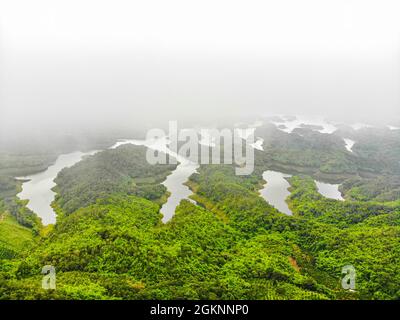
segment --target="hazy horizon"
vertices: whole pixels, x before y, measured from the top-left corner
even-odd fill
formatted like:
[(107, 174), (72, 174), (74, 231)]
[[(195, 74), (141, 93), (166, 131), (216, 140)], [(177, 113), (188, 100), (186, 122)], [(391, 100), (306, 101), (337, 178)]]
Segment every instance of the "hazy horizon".
[(69, 131), (86, 128), (93, 129), (159, 125), (170, 120), (211, 120), (262, 114), (298, 114), (321, 115), (331, 119), (355, 122), (396, 123), (400, 122), (400, 21), (398, 17), (400, 3), (393, 1), (290, 1), (204, 1), (200, 3), (185, 1), (148, 1), (144, 2), (118, 1), (34, 1), (16, 0), (0, 4), (0, 124), (2, 136), (18, 132), (22, 134), (40, 130), (44, 132)]

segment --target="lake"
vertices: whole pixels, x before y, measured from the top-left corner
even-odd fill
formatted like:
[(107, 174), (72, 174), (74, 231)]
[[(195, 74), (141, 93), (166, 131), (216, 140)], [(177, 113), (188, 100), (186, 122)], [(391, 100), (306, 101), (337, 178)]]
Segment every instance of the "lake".
[(23, 177), (19, 177), (16, 179), (25, 180), (30, 180), (22, 184), (22, 191), (16, 196), (23, 200), (29, 200), (27, 207), (36, 213), (41, 218), (44, 225), (53, 224), (56, 222), (56, 215), (51, 205), (54, 199), (55, 193), (51, 190), (55, 185), (54, 180), (59, 172), (64, 168), (69, 167), (82, 160), (84, 156), (91, 155), (99, 151), (91, 151), (86, 153), (80, 152), (76, 152), (60, 155), (53, 165), (49, 166), (46, 170), (39, 173)]
[[(59, 172), (64, 168), (72, 166), (83, 159), (84, 156), (93, 154), (99, 151), (92, 151), (84, 153), (78, 151), (59, 156), (54, 164), (48, 167), (48, 169), (39, 173), (23, 177), (19, 177), (16, 179), (29, 180), (22, 183), (22, 190), (17, 196), (23, 200), (29, 200), (27, 207), (33, 211), (41, 218), (44, 225), (53, 224), (56, 222), (56, 215), (50, 204), (54, 201), (55, 193), (51, 190), (55, 185), (54, 180)], [(198, 165), (189, 161), (172, 151), (167, 147), (168, 139), (165, 137), (157, 140), (142, 140), (128, 139), (119, 141), (113, 145), (110, 149), (114, 149), (121, 145), (127, 144), (140, 145), (169, 154), (177, 159), (179, 163), (177, 167), (166, 179), (162, 184), (166, 187), (170, 194), (166, 202), (162, 207), (160, 211), (163, 215), (163, 223), (169, 221), (175, 213), (175, 209), (182, 199), (187, 199), (193, 202), (189, 197), (193, 192), (183, 183), (187, 182), (190, 175), (196, 172)]]
[(319, 193), (324, 196), (331, 199), (339, 200), (343, 201), (344, 199), (341, 194), (339, 190), (339, 184), (334, 184), (324, 183), (319, 181), (315, 181)]
[(274, 120), (270, 122), (275, 124), (279, 130), (283, 131), (287, 133), (292, 133), (295, 128), (300, 128), (304, 125), (308, 125), (321, 127), (321, 129), (313, 129), (313, 130), (321, 133), (330, 134), (336, 131), (337, 127), (320, 116), (303, 116), (301, 115), (293, 116), (293, 118), (288, 119), (281, 115), (277, 115), (281, 120)]
[(287, 189), (291, 186), (285, 178), (291, 177), (291, 175), (286, 174), (279, 172), (268, 170), (263, 173), (263, 179), (268, 182), (264, 186), (260, 191), (261, 196), (269, 203), (277, 209), (282, 212), (288, 215), (292, 215), (292, 212), (285, 201), (290, 194), (289, 190)]
[(350, 139), (344, 138), (345, 146), (348, 151), (352, 153), (353, 151), (352, 149), (355, 143), (356, 142)]
[[(69, 167), (82, 160), (84, 156), (95, 154), (97, 151), (91, 151), (86, 153), (76, 152), (60, 155), (54, 164), (44, 171), (39, 173), (24, 177), (20, 177), (17, 179), (30, 180), (22, 184), (22, 190), (17, 196), (21, 199), (25, 199), (29, 200), (27, 207), (33, 211), (41, 218), (44, 225), (56, 223), (56, 215), (51, 205), (54, 199), (55, 193), (51, 190), (55, 185), (54, 180), (59, 172), (64, 168)], [(198, 169), (199, 165), (191, 162), (168, 148), (168, 138), (164, 137), (156, 140), (145, 140), (127, 139), (116, 142), (110, 149), (116, 148), (121, 145), (128, 144), (145, 146), (161, 152), (164, 152), (177, 159), (179, 163), (177, 167), (166, 179), (162, 184), (166, 187), (170, 194), (165, 204), (161, 207), (160, 211), (163, 216), (162, 221), (165, 223), (169, 221), (175, 213), (176, 206), (184, 199), (194, 202), (188, 197), (193, 193), (184, 183), (188, 181), (189, 177)], [(268, 181), (260, 191), (261, 196), (269, 203), (277, 209), (285, 214), (292, 215), (292, 212), (285, 201), (290, 194), (288, 190), (290, 186), (288, 182), (285, 178), (290, 177), (290, 175), (275, 171), (268, 170), (263, 173), (263, 179)], [(317, 189), (323, 196), (338, 200), (344, 200), (341, 195), (338, 189), (339, 185), (325, 183), (316, 181)]]
[[(285, 178), (291, 177), (291, 175), (280, 172), (268, 170), (263, 173), (263, 179), (267, 182), (260, 191), (261, 196), (270, 204), (283, 213), (288, 215), (292, 215), (292, 212), (289, 208), (286, 200), (291, 193), (287, 189), (291, 186)], [(316, 185), (319, 193), (325, 197), (332, 199), (344, 201), (344, 199), (341, 194), (339, 190), (339, 184), (331, 184), (318, 181), (315, 180)]]
[[(64, 168), (70, 167), (83, 159), (84, 156), (93, 154), (99, 151), (93, 151), (85, 153), (76, 152), (60, 155), (54, 164), (48, 167), (48, 169), (42, 172), (28, 176), (16, 178), (23, 180), (30, 180), (22, 184), (22, 191), (17, 195), (20, 199), (29, 200), (27, 207), (33, 211), (41, 218), (44, 225), (53, 224), (56, 222), (56, 215), (50, 204), (54, 201), (55, 193), (51, 190), (55, 185), (54, 180), (59, 172)], [(182, 199), (187, 199), (193, 202), (189, 197), (193, 192), (183, 183), (187, 182), (190, 175), (196, 172), (198, 165), (189, 161), (172, 151), (167, 146), (168, 141), (166, 137), (155, 140), (144, 140), (128, 139), (119, 141), (113, 145), (110, 149), (114, 149), (121, 145), (127, 144), (140, 145), (169, 154), (177, 159), (179, 163), (177, 167), (166, 179), (162, 184), (166, 187), (170, 194), (166, 202), (162, 207), (160, 211), (163, 215), (163, 223), (169, 221), (175, 213), (175, 209)]]
[(175, 209), (184, 198), (194, 203), (189, 197), (193, 192), (183, 183), (187, 182), (190, 176), (195, 173), (199, 165), (189, 161), (167, 147), (168, 141), (167, 137), (154, 140), (141, 140), (127, 139), (118, 142), (110, 148), (115, 148), (124, 144), (130, 144), (146, 146), (146, 147), (163, 152), (177, 159), (179, 163), (177, 167), (166, 179), (162, 184), (165, 186), (170, 193), (166, 203), (161, 207), (160, 211), (163, 215), (162, 221), (165, 223), (171, 219), (175, 213)]

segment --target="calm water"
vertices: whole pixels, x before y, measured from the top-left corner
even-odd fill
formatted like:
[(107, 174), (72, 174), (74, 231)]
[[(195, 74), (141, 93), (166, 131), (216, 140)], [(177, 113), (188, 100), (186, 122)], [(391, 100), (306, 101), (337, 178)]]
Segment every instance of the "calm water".
[(324, 183), (319, 181), (315, 181), (316, 184), (319, 192), (321, 194), (327, 198), (329, 198), (337, 200), (341, 200), (343, 201), (344, 199), (341, 194), (339, 190), (339, 184), (334, 184)]
[[(28, 207), (41, 217), (44, 225), (50, 224), (56, 222), (56, 215), (51, 206), (55, 193), (51, 190), (55, 185), (54, 180), (59, 172), (64, 168), (69, 167), (82, 160), (83, 156), (93, 154), (99, 151), (92, 151), (87, 153), (77, 152), (61, 155), (57, 158), (56, 162), (46, 170), (40, 173), (20, 178), (19, 179), (30, 180), (22, 184), (22, 192), (18, 194), (18, 198), (29, 200)], [(191, 162), (172, 151), (167, 147), (168, 143), (167, 137), (155, 140), (138, 140), (130, 139), (119, 141), (110, 148), (112, 149), (124, 144), (142, 145), (168, 154), (178, 160), (179, 164), (175, 170), (169, 175), (163, 183), (170, 193), (170, 196), (160, 210), (163, 215), (163, 223), (169, 221), (175, 213), (176, 206), (184, 199), (188, 199), (192, 192), (184, 183), (187, 182), (191, 174), (195, 173), (199, 166)], [(285, 178), (290, 177), (290, 175), (268, 170), (263, 173), (263, 177), (267, 182), (264, 187), (260, 192), (262, 197), (268, 202), (282, 212), (291, 216), (292, 213), (285, 201), (290, 194), (288, 190), (290, 186)], [(329, 184), (316, 181), (319, 192), (326, 197), (339, 200), (344, 200), (341, 195), (338, 189), (339, 185)]]
[(333, 124), (327, 121), (323, 117), (317, 116), (304, 116), (298, 115), (293, 119), (288, 120), (281, 116), (283, 121), (271, 121), (277, 126), (285, 126), (278, 129), (280, 130), (289, 133), (293, 132), (294, 129), (299, 128), (303, 125), (313, 125), (320, 126), (323, 128), (314, 130), (323, 133), (330, 134), (337, 130), (337, 127)]
[(354, 152), (353, 151), (352, 149), (355, 143), (356, 142), (350, 139), (346, 139), (345, 137), (344, 142), (345, 140), (345, 145), (346, 149), (350, 152)]
[[(273, 171), (268, 170), (263, 173), (263, 179), (268, 181), (260, 191), (261, 195), (266, 201), (285, 214), (292, 215), (292, 212), (285, 201), (291, 193), (287, 189), (291, 186), (285, 178), (292, 176), (290, 175), (279, 172)], [(325, 197), (337, 200), (344, 200), (339, 190), (339, 184), (334, 184), (324, 183), (319, 181), (315, 181), (319, 193)]]
[(166, 179), (162, 184), (165, 186), (170, 193), (166, 203), (161, 207), (160, 211), (163, 215), (162, 221), (165, 223), (171, 219), (175, 213), (175, 209), (183, 199), (187, 199), (193, 202), (192, 200), (188, 198), (193, 192), (183, 184), (188, 181), (189, 177), (195, 172), (199, 166), (189, 161), (183, 157), (172, 151), (167, 146), (169, 140), (165, 137), (157, 140), (124, 140), (118, 142), (110, 148), (115, 148), (121, 145), (126, 144), (142, 145), (147, 147), (167, 154), (177, 159), (179, 163), (177, 167)]
[[(53, 224), (56, 222), (56, 215), (51, 205), (54, 199), (55, 193), (51, 190), (55, 185), (54, 180), (59, 172), (64, 168), (69, 167), (82, 160), (83, 156), (93, 154), (99, 151), (92, 151), (86, 153), (76, 152), (60, 155), (54, 164), (44, 171), (36, 174), (24, 177), (20, 177), (17, 179), (30, 180), (22, 184), (22, 191), (17, 195), (20, 199), (29, 200), (27, 207), (33, 211), (41, 218), (44, 225)], [(124, 144), (142, 145), (156, 150), (164, 152), (174, 157), (179, 161), (179, 165), (167, 178), (163, 183), (171, 194), (167, 201), (160, 210), (163, 215), (163, 222), (170, 220), (175, 213), (175, 209), (182, 199), (188, 199), (191, 201), (188, 197), (192, 194), (191, 190), (186, 186), (182, 184), (187, 182), (190, 175), (197, 171), (198, 165), (190, 162), (184, 158), (173, 152), (167, 146), (168, 140), (165, 138), (151, 141), (147, 140), (127, 140), (119, 141), (110, 148), (112, 149)]]
[(268, 170), (263, 173), (263, 179), (268, 181), (260, 191), (261, 195), (266, 201), (272, 205), (277, 209), (282, 212), (288, 215), (292, 215), (292, 213), (285, 201), (290, 194), (289, 190), (287, 189), (291, 186), (285, 178), (289, 177), (291, 176), (280, 172), (272, 171)]
[(85, 155), (90, 155), (95, 153), (98, 151), (92, 151), (87, 153), (75, 152), (59, 156), (54, 164), (48, 167), (48, 169), (42, 172), (24, 177), (19, 177), (18, 179), (30, 180), (22, 184), (22, 191), (17, 196), (23, 200), (29, 200), (27, 207), (36, 213), (41, 218), (44, 225), (53, 224), (56, 222), (56, 215), (51, 205), (54, 199), (55, 193), (51, 190), (55, 185), (54, 180), (59, 172), (65, 167), (69, 167), (82, 160)]
[(166, 203), (162, 207), (160, 211), (163, 215), (163, 219), (162, 220), (164, 223), (170, 220), (175, 213), (175, 209), (183, 199), (187, 199), (194, 203), (195, 202), (188, 197), (193, 193), (188, 187), (183, 184), (188, 181), (188, 180), (191, 175), (197, 171), (198, 165), (190, 163), (180, 163), (177, 167), (167, 178), (163, 183), (167, 189), (171, 194)]

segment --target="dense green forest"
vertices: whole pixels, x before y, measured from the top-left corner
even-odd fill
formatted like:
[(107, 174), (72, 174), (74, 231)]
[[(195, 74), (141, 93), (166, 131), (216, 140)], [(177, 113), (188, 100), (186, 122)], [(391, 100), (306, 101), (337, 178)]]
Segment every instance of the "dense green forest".
[[(361, 176), (363, 178), (372, 178), (378, 175), (385, 175), (398, 176), (400, 172), (400, 130), (378, 129), (362, 129), (355, 131), (345, 127), (338, 130), (332, 134), (324, 134), (305, 128), (297, 129), (291, 134), (277, 130), (274, 125), (266, 125), (257, 129), (256, 134), (264, 139), (264, 151), (258, 151), (256, 159), (258, 165), (271, 167), (285, 171), (304, 173), (329, 180), (342, 182), (347, 179)], [(351, 153), (345, 149), (344, 137), (353, 138), (356, 142)]]
[(56, 203), (62, 210), (60, 211), (69, 214), (80, 208), (92, 204), (99, 198), (115, 193), (131, 195), (136, 195), (151, 200), (160, 200), (165, 194), (167, 190), (164, 186), (160, 184), (176, 167), (176, 165), (158, 165), (150, 166), (146, 160), (146, 147), (133, 148), (129, 145), (124, 145), (114, 150), (107, 150), (97, 155), (75, 165), (73, 168), (62, 170), (57, 177), (55, 181), (57, 185), (56, 189), (57, 193)]
[[(400, 299), (400, 203), (398, 177), (399, 142), (397, 133), (384, 135), (376, 132), (369, 145), (364, 132), (351, 133), (358, 138), (353, 154), (346, 151), (340, 133), (325, 136), (306, 127), (299, 129), (303, 135), (290, 134), (265, 126), (257, 133), (264, 138), (264, 152), (256, 152), (256, 168), (250, 176), (236, 176), (234, 165), (202, 165), (187, 183), (194, 194), (190, 197), (196, 204), (183, 199), (169, 223), (162, 223), (160, 208), (169, 195), (162, 183), (176, 165), (151, 165), (146, 162), (144, 147), (125, 145), (116, 149), (103, 151), (61, 171), (57, 177), (55, 190), (57, 195), (53, 205), (57, 213), (57, 224), (43, 227), (36, 215), (15, 197), (21, 183), (8, 176), (1, 176), (0, 188), (0, 299)], [(259, 191), (263, 184), (262, 171), (278, 167), (294, 175), (289, 180), (291, 196), (286, 200), (293, 213), (291, 217), (280, 212), (260, 197)], [(319, 194), (314, 181), (315, 176), (340, 182), (345, 201), (328, 199)], [(57, 290), (41, 289), (41, 268), (46, 265), (55, 265), (57, 273)], [(357, 286), (355, 292), (341, 288), (342, 268), (345, 264), (354, 266), (357, 272)], [(389, 146), (393, 147), (390, 152), (381, 154)], [(395, 157), (398, 163), (390, 163)]]

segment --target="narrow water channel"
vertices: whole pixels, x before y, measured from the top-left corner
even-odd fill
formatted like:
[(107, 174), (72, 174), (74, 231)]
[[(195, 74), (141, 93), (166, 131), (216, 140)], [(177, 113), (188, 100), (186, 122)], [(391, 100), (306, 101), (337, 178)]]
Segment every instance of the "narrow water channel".
[(99, 151), (81, 152), (80, 151), (60, 155), (53, 165), (49, 166), (46, 170), (35, 174), (17, 178), (17, 179), (26, 181), (22, 185), (22, 191), (16, 196), (23, 200), (29, 200), (27, 207), (36, 213), (41, 218), (44, 225), (53, 224), (56, 222), (56, 215), (51, 205), (54, 199), (55, 193), (51, 190), (55, 185), (54, 180), (59, 172), (64, 168), (73, 166), (76, 163), (82, 160), (86, 155), (92, 155)]
[[(44, 225), (53, 224), (56, 222), (56, 215), (50, 204), (54, 201), (55, 193), (51, 190), (55, 185), (54, 180), (59, 172), (64, 168), (72, 166), (83, 159), (84, 156), (93, 154), (99, 151), (91, 151), (86, 153), (78, 152), (74, 152), (60, 155), (54, 164), (48, 167), (45, 171), (35, 174), (23, 177), (19, 177), (16, 179), (25, 180), (22, 185), (22, 191), (17, 195), (20, 199), (29, 200), (27, 207), (33, 211), (41, 218)], [(196, 172), (198, 165), (190, 162), (169, 149), (168, 150), (166, 137), (152, 141), (144, 140), (128, 139), (116, 142), (110, 149), (114, 149), (121, 145), (126, 144), (141, 145), (162, 152), (164, 152), (177, 159), (179, 163), (177, 167), (167, 178), (163, 183), (170, 193), (166, 203), (162, 207), (160, 211), (163, 215), (163, 223), (169, 221), (175, 213), (175, 209), (182, 199), (187, 199), (191, 201), (189, 197), (192, 193), (190, 189), (184, 184), (188, 179), (190, 175)]]
[(175, 213), (175, 209), (184, 198), (192, 202), (194, 202), (188, 197), (193, 193), (184, 183), (188, 181), (189, 177), (198, 169), (199, 165), (189, 161), (175, 152), (170, 150), (167, 146), (167, 137), (155, 140), (126, 140), (117, 142), (112, 148), (115, 148), (123, 144), (128, 144), (141, 145), (167, 154), (177, 159), (179, 163), (177, 167), (166, 179), (162, 184), (165, 186), (170, 193), (166, 203), (161, 207), (160, 211), (163, 215), (162, 221), (165, 223), (171, 219)]

